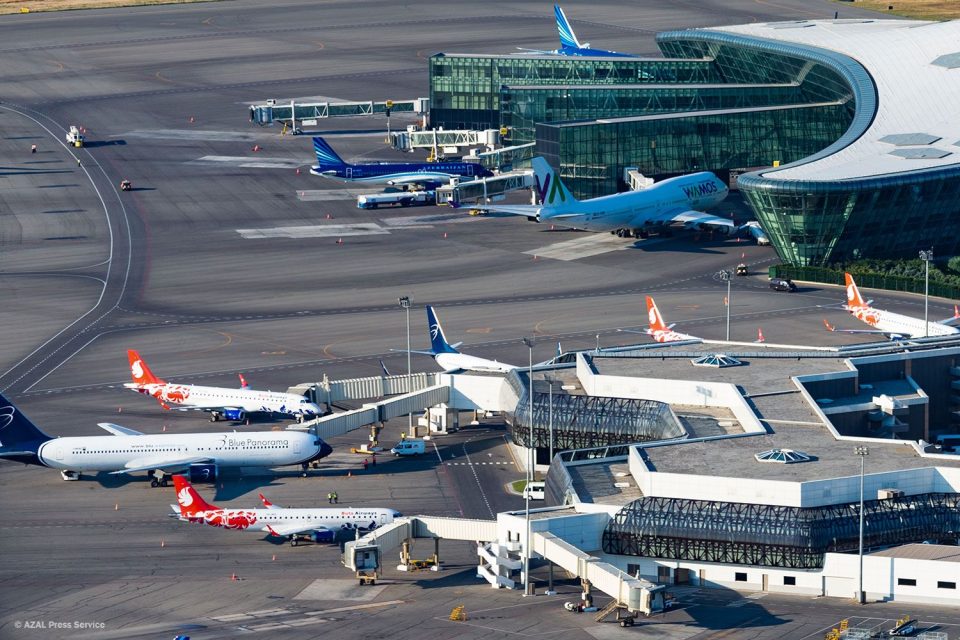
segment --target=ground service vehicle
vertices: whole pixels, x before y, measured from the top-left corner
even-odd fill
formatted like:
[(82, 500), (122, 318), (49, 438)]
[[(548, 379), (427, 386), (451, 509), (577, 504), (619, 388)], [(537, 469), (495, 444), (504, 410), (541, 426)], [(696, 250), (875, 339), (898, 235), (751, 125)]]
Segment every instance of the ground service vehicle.
[(389, 451), (397, 456), (419, 455), (425, 453), (426, 449), (426, 444), (424, 440), (420, 439), (403, 439)]
[(744, 276), (748, 275), (748, 268), (745, 263), (741, 263), (737, 265), (735, 272), (737, 276)]
[(797, 287), (791, 280), (782, 278), (771, 278), (769, 282), (769, 287), (773, 290), (777, 291), (796, 292)]
[(530, 482), (524, 487), (523, 496), (525, 499), (528, 495), (531, 500), (545, 500), (545, 482)]
[(83, 146), (84, 137), (76, 125), (71, 125), (69, 130), (65, 137), (67, 143), (78, 148)]
[(432, 205), (436, 203), (435, 191), (400, 191), (398, 192), (360, 195), (357, 199), (357, 207), (363, 209), (375, 209), (381, 206), (399, 206), (403, 207), (415, 205)]

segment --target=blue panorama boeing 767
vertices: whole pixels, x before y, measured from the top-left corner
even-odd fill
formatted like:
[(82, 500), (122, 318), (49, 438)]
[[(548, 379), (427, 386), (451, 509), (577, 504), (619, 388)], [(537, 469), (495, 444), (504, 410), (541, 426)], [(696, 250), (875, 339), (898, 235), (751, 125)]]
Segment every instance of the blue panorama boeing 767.
[(492, 176), (491, 172), (481, 165), (469, 162), (403, 163), (370, 163), (348, 164), (335, 152), (322, 137), (314, 137), (313, 142), (319, 165), (310, 168), (312, 174), (345, 182), (364, 182), (377, 184), (404, 185), (416, 184), (430, 188), (444, 184), (454, 177), (463, 177), (470, 178)]

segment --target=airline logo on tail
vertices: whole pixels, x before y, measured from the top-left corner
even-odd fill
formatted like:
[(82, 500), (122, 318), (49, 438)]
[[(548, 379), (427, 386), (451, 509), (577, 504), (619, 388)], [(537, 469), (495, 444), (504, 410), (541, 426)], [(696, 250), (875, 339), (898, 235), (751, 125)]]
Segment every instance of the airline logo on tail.
[(545, 177), (542, 185), (539, 175), (535, 175), (536, 186), (541, 202), (545, 205), (554, 205), (558, 195), (560, 202), (566, 202), (566, 195), (563, 185), (554, 173), (548, 173)]
[(845, 273), (845, 278), (848, 306), (853, 307), (866, 307), (868, 306), (862, 297), (854, 280), (849, 273)]
[(313, 137), (314, 148), (318, 161), (319, 165), (332, 165), (341, 166), (346, 164), (342, 159), (322, 137)]
[[(0, 432), (10, 426), (13, 422), (15, 412), (15, 408), (11, 406), (8, 406), (0, 408)], [(2, 441), (0, 441), (0, 447), (4, 446), (3, 445)]]
[(666, 329), (666, 327), (660, 315), (655, 303), (651, 297), (647, 296), (646, 298), (648, 310), (648, 319), (651, 331), (662, 331)]
[(186, 509), (190, 507), (194, 501), (190, 491), (190, 487), (184, 487), (178, 491), (177, 496), (178, 502), (182, 508)]

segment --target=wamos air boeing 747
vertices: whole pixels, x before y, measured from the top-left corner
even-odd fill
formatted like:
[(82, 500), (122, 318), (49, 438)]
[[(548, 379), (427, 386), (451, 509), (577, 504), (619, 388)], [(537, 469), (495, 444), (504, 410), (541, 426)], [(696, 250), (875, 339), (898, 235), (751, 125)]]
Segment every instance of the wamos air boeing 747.
[(64, 480), (78, 480), (81, 472), (105, 471), (114, 474), (129, 474), (146, 470), (153, 486), (166, 486), (166, 474), (179, 471), (192, 471), (209, 480), (215, 479), (219, 467), (272, 467), (300, 464), (305, 472), (309, 463), (330, 455), (332, 448), (314, 434), (297, 431), (235, 432), (179, 434), (166, 433), (150, 435), (110, 423), (98, 423), (100, 427), (112, 434), (107, 436), (52, 437), (40, 430), (0, 394), (0, 458), (60, 470)]
[(640, 236), (646, 229), (679, 223), (693, 229), (718, 228), (730, 234), (737, 230), (732, 220), (705, 213), (704, 209), (717, 205), (727, 197), (728, 187), (711, 172), (701, 172), (667, 179), (642, 190), (624, 192), (580, 201), (575, 198), (544, 158), (537, 156), (532, 161), (536, 186), (541, 205), (472, 205), (475, 209), (527, 216), (532, 222), (548, 221), (560, 226), (589, 231), (610, 231), (622, 235)]

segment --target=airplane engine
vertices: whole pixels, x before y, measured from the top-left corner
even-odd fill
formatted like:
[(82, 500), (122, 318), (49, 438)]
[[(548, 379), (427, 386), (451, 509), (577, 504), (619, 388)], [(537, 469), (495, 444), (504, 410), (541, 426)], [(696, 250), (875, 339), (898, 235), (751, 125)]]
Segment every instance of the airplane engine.
[(204, 482), (211, 483), (216, 481), (218, 474), (218, 465), (211, 463), (197, 463), (189, 465), (189, 476), (191, 483), (199, 483)]
[(329, 530), (322, 531), (316, 531), (312, 532), (310, 536), (312, 540), (316, 543), (332, 543), (334, 540), (334, 532)]
[(245, 412), (241, 409), (225, 409), (223, 413), (224, 417), (228, 420), (235, 421), (244, 421), (246, 417)]

